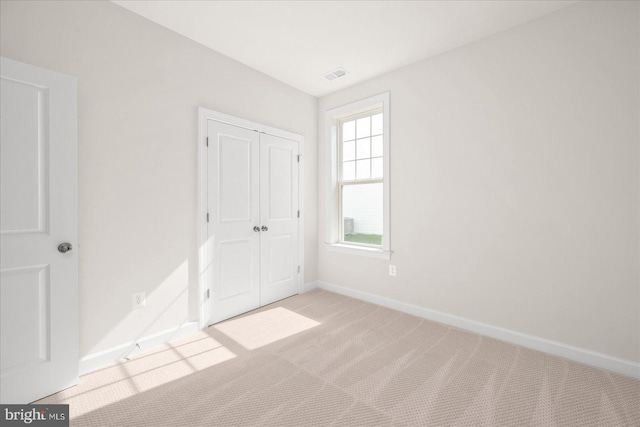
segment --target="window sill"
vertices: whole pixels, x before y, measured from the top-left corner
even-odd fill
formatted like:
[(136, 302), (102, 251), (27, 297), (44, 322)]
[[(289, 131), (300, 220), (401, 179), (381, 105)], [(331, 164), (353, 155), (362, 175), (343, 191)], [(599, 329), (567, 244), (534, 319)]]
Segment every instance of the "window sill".
[(333, 243), (325, 243), (325, 247), (328, 251), (333, 252), (356, 255), (389, 260), (392, 252), (377, 248), (361, 247), (352, 245)]

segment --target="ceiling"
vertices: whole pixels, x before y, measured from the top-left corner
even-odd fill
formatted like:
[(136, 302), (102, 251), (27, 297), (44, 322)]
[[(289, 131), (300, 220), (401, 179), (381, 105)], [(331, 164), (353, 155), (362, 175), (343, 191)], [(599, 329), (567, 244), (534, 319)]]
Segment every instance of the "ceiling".
[[(188, 1), (112, 0), (117, 4), (144, 17), (253, 68), (314, 96), (321, 96), (528, 21), (576, 3), (576, 1), (355, 1)], [(322, 75), (339, 67), (345, 68), (349, 75), (328, 82)]]

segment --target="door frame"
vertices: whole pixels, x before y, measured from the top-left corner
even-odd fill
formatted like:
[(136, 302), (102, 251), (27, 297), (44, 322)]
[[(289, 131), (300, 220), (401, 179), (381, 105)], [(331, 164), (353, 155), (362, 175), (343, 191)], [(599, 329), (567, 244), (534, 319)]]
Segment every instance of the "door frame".
[(305, 217), (304, 200), (304, 139), (302, 135), (283, 130), (202, 107), (198, 107), (198, 134), (197, 138), (198, 156), (198, 182), (197, 233), (198, 267), (198, 320), (200, 329), (208, 328), (210, 315), (209, 308), (209, 298), (207, 294), (207, 284), (210, 278), (208, 270), (212, 253), (207, 244), (208, 238), (207, 229), (208, 197), (207, 193), (208, 177), (207, 152), (207, 121), (212, 120), (297, 142), (300, 158), (298, 174), (298, 205), (300, 212), (300, 217), (298, 223), (298, 264), (300, 268), (298, 275), (298, 293), (302, 293), (304, 289), (304, 221)]

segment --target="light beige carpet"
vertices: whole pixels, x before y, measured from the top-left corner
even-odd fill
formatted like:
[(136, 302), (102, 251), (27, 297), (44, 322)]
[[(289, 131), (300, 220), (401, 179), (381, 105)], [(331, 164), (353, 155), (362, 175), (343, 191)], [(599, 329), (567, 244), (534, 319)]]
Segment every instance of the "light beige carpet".
[(127, 362), (83, 376), (79, 385), (47, 398), (38, 403), (70, 403), (71, 425), (81, 426), (350, 426), (640, 426), (640, 381), (624, 377), (356, 300), (320, 290), (315, 290), (279, 302), (153, 351), (141, 354)]

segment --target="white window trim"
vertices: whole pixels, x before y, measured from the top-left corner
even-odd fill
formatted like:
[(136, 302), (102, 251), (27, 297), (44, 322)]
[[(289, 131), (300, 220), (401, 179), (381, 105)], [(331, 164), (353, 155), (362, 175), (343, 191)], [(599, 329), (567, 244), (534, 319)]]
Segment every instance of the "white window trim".
[[(390, 207), (389, 201), (390, 177), (389, 173), (390, 157), (389, 143), (390, 139), (389, 92), (387, 92), (365, 99), (325, 111), (326, 138), (329, 146), (325, 154), (325, 165), (327, 173), (325, 189), (325, 247), (328, 251), (365, 256), (384, 259), (390, 259), (391, 254), (390, 245)], [(347, 244), (340, 242), (340, 207), (338, 197), (338, 124), (341, 119), (382, 105), (384, 131), (383, 140), (383, 240), (381, 248)]]

